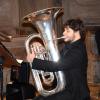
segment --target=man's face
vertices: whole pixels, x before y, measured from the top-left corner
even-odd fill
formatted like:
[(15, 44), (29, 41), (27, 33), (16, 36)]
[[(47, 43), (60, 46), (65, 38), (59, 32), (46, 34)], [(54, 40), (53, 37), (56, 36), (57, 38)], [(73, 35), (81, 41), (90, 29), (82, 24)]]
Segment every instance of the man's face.
[(75, 31), (69, 27), (65, 27), (64, 29), (63, 36), (65, 37), (64, 40), (66, 42), (70, 41), (70, 42), (74, 41), (75, 35)]

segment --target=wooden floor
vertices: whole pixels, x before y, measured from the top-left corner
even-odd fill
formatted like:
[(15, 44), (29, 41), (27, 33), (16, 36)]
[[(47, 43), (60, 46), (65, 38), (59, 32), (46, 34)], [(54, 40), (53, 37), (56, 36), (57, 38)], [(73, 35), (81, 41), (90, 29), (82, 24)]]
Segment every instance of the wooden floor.
[[(90, 94), (91, 96), (91, 100), (100, 100), (100, 84), (97, 84), (89, 83)], [(3, 100), (6, 100), (6, 98), (5, 96)], [(1, 100), (1, 97), (0, 99)]]

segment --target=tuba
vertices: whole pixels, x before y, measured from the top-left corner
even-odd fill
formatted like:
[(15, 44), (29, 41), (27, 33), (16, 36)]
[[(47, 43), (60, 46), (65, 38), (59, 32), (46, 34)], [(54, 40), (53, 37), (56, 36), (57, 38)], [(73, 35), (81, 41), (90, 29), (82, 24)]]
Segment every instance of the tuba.
[[(60, 57), (59, 51), (57, 45), (57, 41), (53, 39), (57, 38), (57, 36), (54, 25), (55, 25), (56, 19), (59, 13), (60, 14), (62, 10), (62, 8), (60, 7), (51, 7), (53, 8), (49, 8), (37, 11), (29, 14), (24, 17), (23, 20), (24, 23), (31, 23), (35, 26), (39, 33), (40, 34), (33, 34), (29, 35), (25, 42), (26, 51), (27, 53), (32, 52), (33, 49), (36, 54), (36, 58), (38, 58), (44, 60), (48, 60), (52, 61), (57, 62), (59, 61)], [(30, 63), (30, 65), (32, 73), (33, 78), (36, 88), (40, 95), (47, 96), (51, 95), (63, 90), (64, 89), (66, 84), (65, 83), (65, 77), (63, 72), (62, 71), (52, 72), (47, 72), (39, 70), (32, 69), (32, 63)]]

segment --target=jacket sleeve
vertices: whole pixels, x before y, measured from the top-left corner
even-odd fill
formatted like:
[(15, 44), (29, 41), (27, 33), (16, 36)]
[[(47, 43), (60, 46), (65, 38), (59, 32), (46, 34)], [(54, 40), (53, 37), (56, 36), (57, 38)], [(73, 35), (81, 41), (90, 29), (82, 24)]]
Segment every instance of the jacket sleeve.
[(71, 49), (68, 53), (65, 54), (63, 58), (62, 58), (57, 62), (50, 61), (38, 59), (36, 58), (33, 60), (32, 67), (34, 69), (47, 71), (51, 72), (55, 71), (68, 70), (75, 68), (77, 68), (81, 65), (82, 61), (82, 52), (79, 50), (75, 49)]

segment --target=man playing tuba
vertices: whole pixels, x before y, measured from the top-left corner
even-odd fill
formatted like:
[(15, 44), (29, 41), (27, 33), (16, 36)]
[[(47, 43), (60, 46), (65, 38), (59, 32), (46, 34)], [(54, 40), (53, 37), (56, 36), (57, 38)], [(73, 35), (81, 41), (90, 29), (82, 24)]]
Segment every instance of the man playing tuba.
[(82, 20), (78, 19), (70, 19), (64, 24), (64, 28), (63, 37), (65, 42), (65, 46), (63, 48), (61, 52), (61, 57), (59, 61), (57, 62), (45, 60), (38, 59), (35, 54), (34, 51), (32, 53), (28, 53), (27, 56), (27, 61), (32, 64), (32, 69), (45, 71), (50, 72), (52, 72), (63, 71), (65, 75), (65, 79), (66, 83), (65, 89), (61, 91), (46, 97), (41, 96), (41, 98), (37, 98), (36, 100), (90, 100), (90, 96), (87, 81), (87, 64), (88, 62), (86, 48), (83, 40), (84, 34), (84, 26)]

